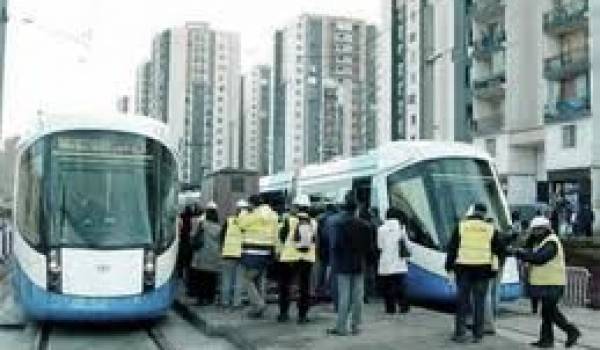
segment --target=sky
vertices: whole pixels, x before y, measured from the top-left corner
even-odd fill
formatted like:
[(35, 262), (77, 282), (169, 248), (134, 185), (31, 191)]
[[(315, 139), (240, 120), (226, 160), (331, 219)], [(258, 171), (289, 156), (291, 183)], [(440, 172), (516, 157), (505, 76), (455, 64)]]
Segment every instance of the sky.
[(152, 36), (162, 29), (183, 24), (187, 21), (207, 21), (214, 29), (240, 32), (242, 43), (242, 68), (247, 71), (254, 64), (271, 63), (273, 31), (298, 15), (308, 13), (339, 15), (359, 18), (378, 25), (380, 14), (379, 0), (51, 0), (9, 0), (9, 16), (4, 97), (3, 136), (15, 135), (23, 131), (39, 111), (50, 114), (106, 114), (115, 112), (117, 97), (124, 94), (133, 96), (136, 65), (149, 58)]

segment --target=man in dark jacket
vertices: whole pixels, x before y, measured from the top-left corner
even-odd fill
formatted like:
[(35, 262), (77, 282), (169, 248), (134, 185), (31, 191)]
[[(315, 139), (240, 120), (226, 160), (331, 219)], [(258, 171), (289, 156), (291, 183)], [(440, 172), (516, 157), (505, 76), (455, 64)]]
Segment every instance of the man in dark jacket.
[(584, 204), (582, 208), (577, 215), (577, 224), (578, 230), (577, 234), (581, 234), (591, 238), (593, 231), (594, 214), (591, 209), (589, 204)]
[(364, 273), (367, 260), (374, 252), (372, 241), (366, 233), (371, 229), (370, 225), (356, 215), (357, 206), (353, 197), (348, 195), (344, 207), (344, 211), (336, 223), (337, 228), (333, 246), (331, 260), (338, 283), (338, 308), (336, 328), (327, 330), (330, 335), (348, 335), (347, 326), (349, 315), (352, 312), (351, 331), (354, 336), (360, 332), (364, 291)]
[(331, 203), (327, 204), (325, 212), (319, 216), (317, 223), (317, 249), (318, 257), (317, 280), (317, 284), (316, 288), (318, 297), (323, 298), (327, 297), (327, 273), (329, 265), (329, 253), (330, 249), (329, 238), (329, 230), (330, 226), (329, 219), (337, 213), (336, 206)]
[(472, 304), (473, 318), (473, 343), (482, 342), (483, 334), (485, 297), (488, 289), (489, 279), (494, 276), (492, 265), (494, 255), (498, 256), (503, 253), (502, 247), (498, 233), (490, 223), (485, 219), (487, 208), (484, 204), (477, 203), (470, 210), (465, 219), (461, 220), (450, 241), (448, 247), (446, 266), (447, 271), (452, 271), (456, 274), (457, 297), (457, 306), (455, 324), (455, 332), (452, 339), (456, 342), (463, 343), (467, 341), (466, 334), (466, 318)]
[(542, 302), (542, 323), (540, 331), (540, 339), (530, 345), (541, 348), (552, 348), (554, 344), (553, 326), (557, 326), (567, 334), (567, 339), (565, 345), (568, 348), (576, 344), (581, 334), (579, 330), (565, 318), (558, 308), (558, 304), (563, 294), (566, 283), (566, 270), (564, 253), (561, 241), (551, 229), (551, 222), (544, 217), (537, 217), (532, 220), (531, 227), (532, 234), (540, 237), (539, 244), (533, 249), (517, 249), (514, 254), (520, 259), (532, 265), (529, 276), (530, 292), (532, 296), (540, 298)]

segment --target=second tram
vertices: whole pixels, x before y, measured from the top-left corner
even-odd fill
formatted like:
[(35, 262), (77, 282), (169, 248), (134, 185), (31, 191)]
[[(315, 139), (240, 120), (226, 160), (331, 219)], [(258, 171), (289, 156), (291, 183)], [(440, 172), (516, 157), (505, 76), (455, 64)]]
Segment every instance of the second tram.
[[(318, 165), (307, 166), (294, 173), (282, 173), (262, 178), (259, 189), (269, 198), (287, 198), (291, 192), (308, 194), (314, 202), (330, 202), (339, 200), (341, 194), (352, 191), (362, 206), (377, 207), (383, 217), (390, 206), (402, 211), (407, 219), (406, 225), (414, 248), (410, 259), (407, 283), (407, 292), (411, 298), (442, 303), (454, 302), (456, 295), (456, 287), (444, 269), (446, 247), (453, 231), (472, 204), (478, 202), (485, 203), (489, 209), (487, 214), (499, 231), (508, 231), (510, 226), (507, 204), (490, 159), (486, 154), (465, 143), (418, 142), (393, 142), (370, 152), (365, 155)], [(508, 258), (504, 265), (500, 295), (502, 300), (514, 300), (521, 296), (521, 291), (517, 264), (514, 258)]]

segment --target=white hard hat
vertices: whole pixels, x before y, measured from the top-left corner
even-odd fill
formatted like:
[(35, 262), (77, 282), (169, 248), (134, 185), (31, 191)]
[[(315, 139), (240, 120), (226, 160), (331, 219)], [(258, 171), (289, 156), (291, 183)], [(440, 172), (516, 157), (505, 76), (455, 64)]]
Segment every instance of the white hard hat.
[(538, 216), (534, 218), (533, 218), (530, 224), (530, 229), (537, 228), (551, 228), (551, 224), (548, 218), (542, 216)]
[(467, 210), (465, 214), (465, 216), (472, 216), (474, 214), (475, 210), (474, 205), (470, 205)]
[(214, 201), (210, 201), (206, 206), (207, 209), (217, 209), (217, 205)]
[(299, 195), (295, 197), (292, 203), (294, 205), (300, 206), (303, 207), (310, 207), (311, 204), (308, 195), (304, 195), (306, 194), (302, 195)]
[(246, 200), (242, 199), (238, 201), (237, 200), (236, 207), (239, 208), (247, 208), (249, 207), (249, 203)]

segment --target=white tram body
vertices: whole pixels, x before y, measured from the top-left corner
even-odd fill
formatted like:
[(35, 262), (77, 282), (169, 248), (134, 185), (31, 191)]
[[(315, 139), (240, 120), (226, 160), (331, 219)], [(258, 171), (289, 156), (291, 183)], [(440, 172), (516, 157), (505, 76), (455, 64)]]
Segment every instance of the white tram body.
[(17, 300), (29, 317), (39, 320), (96, 321), (134, 320), (159, 317), (171, 306), (175, 295), (174, 273), (178, 242), (177, 235), (177, 159), (165, 125), (145, 117), (94, 117), (79, 115), (41, 118), (36, 127), (23, 137), (18, 147), (15, 183), (14, 224), (15, 229), (13, 282)]
[[(295, 172), (281, 173), (261, 178), (259, 191), (273, 198), (283, 198), (291, 192), (306, 194), (314, 201), (332, 202), (340, 199), (340, 195), (353, 190), (361, 205), (378, 208), (382, 218), (390, 206), (401, 209), (408, 219), (407, 225), (414, 252), (410, 259), (407, 286), (409, 296), (414, 299), (444, 303), (455, 302), (456, 288), (451, 277), (445, 272), (446, 246), (460, 219), (472, 203), (479, 202), (488, 205), (488, 214), (498, 230), (505, 231), (510, 227), (508, 207), (491, 160), (487, 154), (467, 144), (423, 141), (401, 141), (387, 144), (360, 156), (305, 167)], [(502, 300), (514, 300), (521, 296), (521, 291), (517, 264), (514, 258), (507, 258), (504, 266), (500, 294)]]

